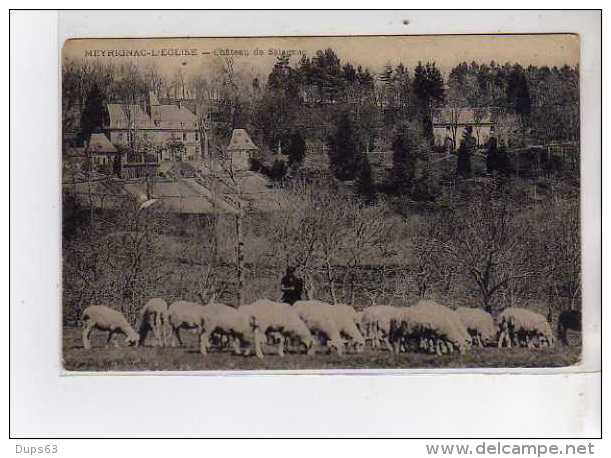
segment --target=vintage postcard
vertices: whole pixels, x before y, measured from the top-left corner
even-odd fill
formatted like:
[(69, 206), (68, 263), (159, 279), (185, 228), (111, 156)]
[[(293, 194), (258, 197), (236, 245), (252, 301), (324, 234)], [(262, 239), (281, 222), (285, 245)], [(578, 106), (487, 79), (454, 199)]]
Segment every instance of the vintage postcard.
[(62, 63), (63, 365), (68, 371), (264, 370), (559, 367), (577, 364), (581, 357), (580, 123), (579, 36), (569, 34), (472, 35), (130, 39), (73, 39), (63, 44)]

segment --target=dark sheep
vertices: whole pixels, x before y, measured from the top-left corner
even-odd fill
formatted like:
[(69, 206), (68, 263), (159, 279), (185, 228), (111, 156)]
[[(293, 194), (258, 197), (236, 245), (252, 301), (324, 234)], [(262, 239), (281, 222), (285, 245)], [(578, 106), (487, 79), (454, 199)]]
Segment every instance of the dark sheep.
[(558, 338), (563, 344), (568, 345), (567, 332), (569, 330), (573, 330), (581, 332), (581, 312), (576, 310), (566, 310), (561, 312), (558, 318), (558, 326), (557, 324)]

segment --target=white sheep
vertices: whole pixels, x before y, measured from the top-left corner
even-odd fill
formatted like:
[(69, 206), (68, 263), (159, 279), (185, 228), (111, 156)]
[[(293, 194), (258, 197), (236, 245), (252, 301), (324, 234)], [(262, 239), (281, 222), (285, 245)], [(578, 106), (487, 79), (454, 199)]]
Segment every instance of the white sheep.
[(361, 314), (355, 310), (352, 306), (345, 304), (336, 304), (334, 305), (330, 305), (330, 309), (341, 336), (345, 336), (354, 347), (355, 352), (363, 352), (365, 345), (365, 340), (359, 329)]
[(167, 342), (168, 326), (168, 306), (165, 300), (158, 298), (153, 298), (147, 302), (140, 312), (139, 345), (144, 345), (147, 336), (149, 331), (153, 331), (157, 344), (161, 346), (165, 346)]
[(234, 354), (238, 355), (241, 354), (241, 345), (247, 345), (245, 355), (248, 355), (251, 347), (254, 349), (255, 353), (258, 358), (263, 358), (263, 354), (261, 348), (263, 337), (256, 324), (255, 319), (248, 314), (243, 308), (238, 309), (222, 304), (214, 303), (203, 306), (210, 318), (209, 325), (209, 335), (216, 332), (227, 337), (232, 341)]
[(525, 346), (529, 348), (533, 348), (537, 346), (552, 346), (554, 343), (554, 338), (551, 327), (544, 316), (534, 311), (522, 308), (508, 308), (502, 311), (497, 318), (499, 331), (498, 348), (505, 346), (510, 348), (512, 344)]
[(492, 315), (481, 309), (468, 307), (458, 307), (456, 312), (472, 337), (472, 343), (481, 347), (491, 343), (495, 340), (497, 332), (495, 324)]
[(209, 336), (211, 332), (210, 327), (212, 324), (212, 318), (209, 311), (207, 311), (203, 305), (185, 301), (178, 301), (171, 304), (168, 310), (168, 322), (172, 330), (174, 338), (171, 346), (175, 346), (177, 341), (180, 346), (184, 345), (179, 332), (182, 329), (191, 329), (196, 331), (199, 335), (199, 341), (200, 351), (203, 355), (207, 354), (209, 342)]
[(343, 355), (344, 347), (344, 343), (341, 337), (340, 329), (336, 323), (336, 318), (335, 313), (331, 309), (332, 305), (319, 301), (311, 300), (309, 301), (299, 301), (294, 304), (293, 308), (305, 323), (312, 334), (316, 334), (322, 337), (324, 344), (330, 349), (335, 348), (339, 356)]
[(365, 308), (361, 315), (361, 327), (366, 340), (371, 342), (372, 348), (377, 349), (381, 345), (385, 345), (388, 350), (392, 352), (393, 348), (390, 342), (391, 326), (391, 322), (398, 319), (400, 308), (387, 305), (373, 305)]
[(81, 316), (84, 325), (82, 333), (82, 339), (84, 348), (88, 350), (91, 348), (90, 338), (94, 329), (108, 332), (106, 344), (109, 344), (114, 334), (118, 333), (125, 334), (127, 345), (137, 345), (139, 340), (138, 335), (121, 312), (103, 305), (91, 305), (84, 310)]
[(313, 339), (310, 331), (306, 325), (293, 308), (288, 304), (276, 302), (267, 299), (263, 299), (250, 304), (240, 306), (239, 310), (246, 314), (252, 320), (251, 323), (262, 335), (276, 337), (278, 344), (278, 356), (284, 356), (284, 348), (286, 339), (297, 339), (304, 346), (307, 353), (312, 355), (313, 351)]
[(421, 300), (415, 306), (402, 308), (399, 315), (401, 336), (417, 337), (419, 341), (419, 348), (439, 354), (451, 352), (456, 348), (462, 353), (471, 346), (471, 337), (456, 312), (431, 300)]

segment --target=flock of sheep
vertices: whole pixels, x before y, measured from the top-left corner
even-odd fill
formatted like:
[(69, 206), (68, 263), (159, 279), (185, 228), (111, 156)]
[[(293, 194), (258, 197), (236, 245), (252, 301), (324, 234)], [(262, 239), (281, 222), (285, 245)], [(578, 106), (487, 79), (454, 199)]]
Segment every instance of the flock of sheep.
[(551, 328), (544, 316), (524, 308), (507, 308), (494, 320), (490, 314), (480, 309), (462, 307), (455, 310), (431, 301), (423, 300), (410, 307), (375, 305), (358, 312), (351, 305), (339, 304), (333, 305), (313, 300), (296, 302), (293, 306), (264, 299), (237, 308), (221, 304), (202, 305), (179, 300), (169, 306), (163, 299), (156, 298), (148, 301), (141, 311), (137, 333), (121, 312), (102, 305), (91, 305), (82, 312), (83, 329), (82, 336), (84, 348), (91, 349), (90, 337), (94, 329), (108, 332), (107, 345), (115, 334), (124, 334), (128, 345), (143, 345), (151, 331), (158, 346), (183, 345), (181, 330), (188, 329), (198, 333), (200, 353), (205, 355), (212, 350), (223, 350), (229, 346), (235, 354), (264, 356), (263, 347), (276, 346), (277, 355), (284, 356), (285, 349), (311, 355), (321, 348), (328, 352), (334, 351), (341, 355), (347, 352), (362, 352), (367, 345), (374, 349), (384, 348), (393, 353), (419, 351), (437, 354), (468, 351), (471, 346), (495, 345), (500, 348), (515, 346), (537, 348), (554, 345), (554, 338)]

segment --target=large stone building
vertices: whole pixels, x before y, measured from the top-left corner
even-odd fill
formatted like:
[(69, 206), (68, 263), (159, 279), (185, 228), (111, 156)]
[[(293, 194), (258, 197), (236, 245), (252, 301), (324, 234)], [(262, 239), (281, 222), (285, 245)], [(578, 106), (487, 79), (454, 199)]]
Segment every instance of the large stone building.
[(111, 103), (107, 105), (109, 122), (105, 129), (110, 141), (115, 146), (128, 148), (132, 144), (136, 154), (155, 154), (158, 161), (173, 160), (195, 160), (201, 157), (199, 132), (196, 115), (179, 101), (171, 104), (160, 104), (155, 94), (151, 92), (144, 110), (140, 105)]

